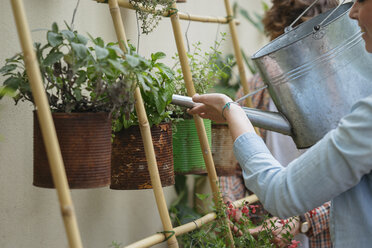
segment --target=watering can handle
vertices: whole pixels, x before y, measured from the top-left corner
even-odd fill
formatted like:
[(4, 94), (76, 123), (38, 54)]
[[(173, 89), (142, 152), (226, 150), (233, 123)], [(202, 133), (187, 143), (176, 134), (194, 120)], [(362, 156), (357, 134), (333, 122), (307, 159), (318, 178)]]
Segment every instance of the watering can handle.
[[(285, 33), (286, 33), (292, 30), (295, 23), (307, 12), (320, 0), (315, 0), (312, 4), (303, 11), (291, 24), (284, 29)], [(315, 32), (319, 30), (324, 22), (345, 2), (345, 0), (339, 3), (339, 4), (324, 20), (319, 24), (313, 27)]]

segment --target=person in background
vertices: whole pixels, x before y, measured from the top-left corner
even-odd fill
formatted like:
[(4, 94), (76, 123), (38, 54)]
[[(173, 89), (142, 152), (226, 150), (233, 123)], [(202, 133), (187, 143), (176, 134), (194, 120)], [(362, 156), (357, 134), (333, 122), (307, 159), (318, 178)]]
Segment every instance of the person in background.
[[(289, 164), (287, 168), (282, 167), (273, 157), (262, 140), (257, 134), (242, 108), (235, 104), (231, 104), (232, 100), (223, 94), (193, 95), (193, 101), (199, 104), (190, 110), (188, 114), (197, 114), (203, 118), (207, 118), (219, 123), (227, 122), (234, 142), (234, 152), (242, 168), (245, 185), (256, 194), (269, 212), (276, 216), (283, 218), (302, 214), (327, 201), (332, 199), (332, 205), (330, 221), (330, 229), (334, 247), (370, 247), (372, 242), (372, 215), (370, 215), (372, 202), (372, 95), (358, 101), (352, 108), (350, 113), (341, 119), (337, 127), (329, 132), (305, 153)], [(349, 14), (350, 18), (357, 20), (361, 30), (367, 52), (372, 53), (372, 0), (356, 0)]]
[[(262, 21), (264, 26), (265, 33), (272, 41), (284, 33), (284, 29), (292, 24), (293, 21), (307, 8), (313, 3), (313, 0), (273, 0), (271, 8), (265, 13)], [(295, 223), (295, 228), (290, 231), (295, 235), (301, 233), (301, 224), (306, 223), (302, 230), (309, 239), (309, 247), (314, 248), (327, 248), (332, 247), (329, 230), (329, 218), (330, 202), (327, 202), (321, 206), (304, 214), (301, 218), (294, 220), (302, 223)], [(267, 131), (263, 129), (258, 129), (260, 135), (275, 158), (284, 166), (303, 153), (303, 151), (298, 150), (290, 137), (274, 132)], [(219, 181), (221, 189), (225, 202), (232, 202), (242, 198), (247, 194), (247, 189), (245, 188), (241, 170), (239, 165), (237, 165), (236, 172), (234, 176), (225, 176), (219, 177)], [(317, 15), (337, 6), (339, 0), (320, 0), (295, 24), (297, 25), (308, 20)], [(277, 110), (266, 88), (253, 96), (252, 101), (253, 107), (264, 110), (277, 111)], [(247, 81), (251, 92), (265, 86), (258, 72)], [(306, 247), (307, 239), (297, 235), (296, 239), (300, 238), (304, 248)], [(236, 99), (243, 96), (243, 90), (241, 87), (237, 94)], [(264, 212), (262, 209), (258, 215), (263, 216)]]

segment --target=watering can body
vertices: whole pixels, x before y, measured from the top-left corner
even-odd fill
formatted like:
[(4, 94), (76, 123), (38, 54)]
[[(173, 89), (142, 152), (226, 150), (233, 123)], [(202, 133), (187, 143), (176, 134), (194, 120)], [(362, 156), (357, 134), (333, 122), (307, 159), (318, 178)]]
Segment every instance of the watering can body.
[[(292, 131), (291, 135), (298, 148), (306, 148), (311, 146), (323, 137), (327, 132), (336, 127), (340, 119), (345, 115), (349, 113), (352, 106), (356, 101), (372, 94), (372, 55), (366, 52), (365, 45), (360, 29), (356, 21), (349, 18), (348, 13), (353, 3), (342, 4), (331, 16), (332, 9), (300, 25), (269, 43), (253, 55), (252, 59), (265, 83), (274, 102), (279, 111), (289, 123)], [(326, 19), (316, 32), (313, 28)]]
[[(335, 128), (342, 117), (349, 113), (353, 104), (357, 101), (372, 94), (372, 54), (367, 53), (361, 31), (356, 21), (349, 18), (348, 13), (353, 3), (346, 3), (336, 9), (321, 14), (285, 33), (265, 46), (253, 55), (252, 59), (269, 91), (270, 95), (279, 111), (278, 113), (264, 111), (256, 109), (243, 108), (253, 125), (259, 127), (291, 136), (298, 149), (311, 147), (329, 131)], [(172, 103), (188, 107), (194, 106), (191, 98), (173, 95)], [(318, 30), (313, 27), (320, 27)]]

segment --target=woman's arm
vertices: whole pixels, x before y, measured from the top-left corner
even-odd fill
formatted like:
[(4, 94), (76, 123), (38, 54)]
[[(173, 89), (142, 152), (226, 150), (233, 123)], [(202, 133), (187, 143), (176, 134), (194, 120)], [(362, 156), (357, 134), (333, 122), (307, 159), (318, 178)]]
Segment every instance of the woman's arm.
[(200, 96), (194, 96), (193, 101), (202, 103), (188, 112), (192, 114), (198, 114), (202, 117), (211, 119), (218, 122), (227, 121), (232, 135), (235, 140), (234, 145), (234, 151), (237, 159), (243, 170), (243, 175), (246, 186), (256, 194), (266, 209), (274, 215), (283, 218), (302, 214), (328, 201), (358, 184), (363, 176), (371, 172), (372, 168), (371, 158), (372, 154), (372, 95), (358, 102), (353, 108), (352, 113), (343, 118), (337, 128), (331, 131), (321, 140), (301, 156), (284, 168), (274, 159), (261, 138), (254, 133), (254, 129), (245, 115), (244, 111), (234, 104), (230, 104), (230, 108), (222, 114), (222, 107), (232, 99), (220, 94), (208, 94)]
[(370, 173), (372, 169), (371, 159), (372, 155), (372, 95), (354, 105), (352, 113), (343, 118), (337, 128), (331, 131), (321, 140), (301, 156), (284, 168), (274, 159), (260, 138), (251, 133), (245, 133), (238, 137), (234, 144), (234, 152), (242, 168), (246, 186), (256, 194), (267, 210), (276, 216), (283, 218), (301, 214), (314, 208), (330, 200), (358, 184), (363, 176)]

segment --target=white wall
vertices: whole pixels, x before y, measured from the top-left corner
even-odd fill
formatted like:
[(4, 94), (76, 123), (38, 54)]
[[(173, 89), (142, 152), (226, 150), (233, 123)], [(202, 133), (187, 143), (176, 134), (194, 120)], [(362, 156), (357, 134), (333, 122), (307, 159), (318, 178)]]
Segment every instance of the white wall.
[[(32, 149), (32, 105), (23, 102), (15, 107), (11, 99), (3, 99), (0, 103), (0, 247), (5, 248), (23, 247), (36, 248), (52, 247), (57, 248), (68, 246), (55, 190), (37, 188), (32, 186), (32, 170), (33, 164)], [(106, 188), (101, 189), (79, 190), (71, 191), (84, 247), (95, 248), (108, 247), (112, 240), (128, 244), (162, 230), (162, 226), (158, 214), (152, 190), (134, 191), (113, 191)], [(77, 1), (73, 0), (60, 1), (56, 0), (26, 0), (25, 6), (30, 29), (48, 29), (55, 20), (62, 27), (64, 21), (71, 22), (72, 14)], [(95, 36), (101, 36), (106, 41), (116, 41), (107, 5), (85, 0), (80, 2), (80, 4), (75, 20), (75, 27), (82, 33), (88, 32)], [(9, 1), (2, 1), (0, 9), (0, 66), (4, 66), (4, 60), (20, 51), (20, 47)], [(167, 62), (176, 51), (174, 39), (169, 18), (165, 19), (154, 33), (148, 36), (142, 35), (140, 45), (140, 54), (147, 56), (154, 51), (164, 51), (168, 56)], [(179, 10), (193, 14), (216, 16), (226, 16), (223, 0), (205, 0), (201, 1), (189, 0), (186, 4), (179, 4)], [(213, 45), (217, 28), (217, 24), (190, 23), (189, 38), (191, 42), (202, 41), (204, 48)], [(248, 53), (252, 53), (259, 48), (263, 38), (256, 34), (254, 29), (242, 21), (242, 25), (238, 27), (241, 44)], [(128, 38), (137, 46), (137, 32), (134, 11), (124, 10), (122, 12)], [(261, 10), (260, 1), (249, 1), (239, 0), (239, 2), (252, 9)], [(175, 197), (173, 186), (163, 189), (169, 205)], [(46, 32), (37, 31), (32, 33), (34, 41), (44, 41)], [(231, 43), (229, 39), (223, 51), (232, 52)], [(182, 20), (182, 30), (186, 30), (188, 22)], [(228, 31), (227, 25), (221, 25), (220, 31)], [(4, 80), (0, 77), (0, 86)], [(162, 244), (156, 247), (166, 247)]]

